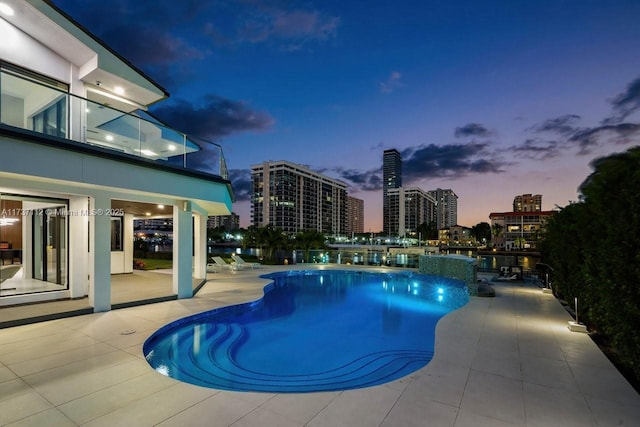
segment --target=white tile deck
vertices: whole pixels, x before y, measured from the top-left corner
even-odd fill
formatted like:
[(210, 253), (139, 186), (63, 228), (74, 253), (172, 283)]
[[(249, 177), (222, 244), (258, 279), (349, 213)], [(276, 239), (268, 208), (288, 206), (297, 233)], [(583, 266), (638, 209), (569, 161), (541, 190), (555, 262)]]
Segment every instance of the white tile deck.
[[(533, 286), (513, 284), (496, 284), (496, 298), (472, 298), (469, 304), (443, 318), (438, 324), (435, 357), (426, 367), (403, 379), (376, 387), (341, 392), (297, 394), (239, 393), (203, 388), (175, 381), (158, 374), (147, 365), (142, 354), (142, 343), (151, 333), (164, 324), (190, 314), (216, 307), (259, 298), (266, 280), (256, 277), (276, 267), (211, 275), (211, 280), (194, 299), (173, 301), (51, 321), (0, 330), (0, 425), (19, 426), (261, 426), (456, 426), (640, 426), (640, 396), (616, 370), (587, 335), (570, 332), (567, 327), (569, 316), (554, 297)], [(136, 332), (127, 336), (121, 333), (132, 329)]]

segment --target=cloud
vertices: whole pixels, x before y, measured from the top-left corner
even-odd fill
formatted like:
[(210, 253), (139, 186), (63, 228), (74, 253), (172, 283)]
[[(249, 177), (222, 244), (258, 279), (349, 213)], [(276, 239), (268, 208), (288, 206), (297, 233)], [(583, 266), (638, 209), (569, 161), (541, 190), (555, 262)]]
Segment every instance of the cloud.
[(104, 2), (97, 2), (89, 7), (79, 7), (75, 2), (63, 0), (56, 1), (63, 10), (72, 10), (75, 19), (104, 41), (122, 56), (156, 80), (162, 80), (164, 84), (179, 83), (190, 77), (183, 74), (190, 69), (185, 63), (204, 58), (211, 53), (206, 45), (202, 46), (197, 40), (190, 42), (192, 38), (178, 33), (183, 31), (184, 23), (201, 14), (204, 6), (196, 1), (170, 2), (134, 2), (119, 0)]
[(536, 133), (550, 132), (564, 136), (569, 136), (577, 132), (580, 128), (575, 123), (580, 120), (581, 116), (573, 114), (567, 114), (558, 117), (546, 120), (529, 128)]
[(591, 153), (595, 147), (599, 146), (602, 142), (613, 143), (620, 145), (626, 145), (634, 143), (640, 143), (640, 124), (628, 123), (621, 123), (613, 125), (605, 125), (597, 127), (585, 129), (575, 133), (568, 141), (577, 143), (579, 150), (578, 154), (582, 155), (586, 155)]
[(613, 116), (604, 120), (603, 124), (608, 125), (620, 123), (633, 113), (640, 109), (640, 76), (627, 85), (625, 90), (610, 101), (615, 112)]
[(470, 123), (463, 126), (455, 128), (454, 134), (456, 138), (473, 137), (488, 137), (493, 136), (493, 132), (489, 131), (484, 125), (477, 123)]
[(510, 148), (526, 157), (542, 160), (557, 156), (563, 150), (577, 149), (577, 155), (590, 155), (596, 148), (606, 144), (626, 145), (640, 142), (640, 125), (632, 123), (612, 123), (608, 120), (603, 121), (603, 125), (592, 127), (581, 127), (576, 124), (582, 117), (572, 114), (568, 114), (546, 120), (527, 129), (537, 134), (543, 133), (550, 134), (562, 138), (559, 140), (543, 141), (537, 138), (529, 139), (519, 146), (514, 146)]
[(234, 194), (236, 202), (246, 201), (250, 201), (253, 191), (251, 176), (251, 171), (248, 169), (230, 169), (229, 172), (229, 181), (231, 181)]
[(379, 82), (379, 88), (382, 93), (391, 93), (400, 88), (406, 86), (402, 81), (402, 74), (397, 71), (392, 71), (388, 77), (384, 82)]
[(522, 145), (515, 145), (508, 148), (508, 151), (514, 153), (517, 157), (535, 160), (548, 160), (557, 157), (561, 152), (561, 145), (556, 141), (547, 141), (539, 139), (527, 139)]
[(504, 172), (503, 167), (505, 163), (499, 160), (496, 155), (488, 151), (488, 143), (469, 143), (467, 144), (449, 144), (440, 146), (433, 144), (421, 145), (403, 150), (401, 154), (403, 159), (403, 178), (407, 183), (426, 178), (457, 178), (474, 174), (499, 173)]
[(225, 136), (242, 131), (261, 131), (269, 129), (274, 124), (274, 119), (265, 112), (257, 112), (244, 102), (231, 100), (216, 95), (210, 94), (203, 96), (201, 104), (195, 105), (184, 100), (179, 100), (163, 104), (152, 109), (153, 114), (165, 123), (188, 134), (209, 140), (216, 141)]
[(275, 46), (283, 50), (290, 51), (300, 50), (312, 43), (323, 43), (336, 37), (341, 21), (340, 17), (330, 15), (311, 7), (301, 8), (291, 7), (290, 3), (285, 2), (258, 0), (246, 1), (240, 0), (235, 3), (233, 11), (235, 18), (230, 26), (228, 15), (225, 21), (209, 22), (207, 28), (209, 33), (215, 36), (214, 42), (221, 39), (220, 35), (225, 34), (224, 40), (231, 40), (236, 43), (267, 44)]
[(382, 178), (381, 174), (382, 172), (381, 168), (377, 168), (366, 171), (359, 171), (354, 169), (336, 168), (331, 169), (338, 174), (339, 179), (350, 183), (355, 191), (377, 191), (382, 189)]

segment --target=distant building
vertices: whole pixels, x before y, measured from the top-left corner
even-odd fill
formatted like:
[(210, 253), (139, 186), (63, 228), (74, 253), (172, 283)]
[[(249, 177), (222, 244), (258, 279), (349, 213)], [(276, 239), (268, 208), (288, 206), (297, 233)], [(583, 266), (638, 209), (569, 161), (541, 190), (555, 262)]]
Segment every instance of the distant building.
[(445, 228), (439, 230), (439, 242), (451, 246), (469, 246), (473, 245), (473, 240), (471, 234), (471, 228), (458, 225), (455, 225)]
[(438, 189), (429, 191), (429, 194), (436, 200), (436, 219), (435, 217), (436, 225), (438, 230), (448, 228), (457, 224), (457, 202), (458, 196), (450, 189)]
[(269, 225), (282, 228), (286, 233), (296, 233), (306, 230), (316, 230), (326, 234), (345, 234), (347, 227), (347, 185), (343, 182), (312, 171), (308, 167), (286, 161), (268, 161), (258, 165), (253, 165), (251, 173), (253, 190), (251, 220), (254, 226), (262, 227)]
[(173, 230), (173, 218), (161, 218), (155, 217), (153, 218), (138, 218), (133, 220), (134, 230), (135, 234), (140, 237), (146, 235), (156, 235), (158, 234), (172, 236)]
[(542, 211), (542, 195), (523, 194), (514, 197), (513, 204), (513, 212), (538, 212)]
[(513, 212), (491, 213), (489, 217), (491, 222), (492, 232), (492, 246), (497, 249), (504, 250), (527, 249), (535, 249), (541, 233), (544, 229), (547, 220), (556, 212), (552, 211), (540, 211), (538, 212)]
[(222, 227), (228, 232), (236, 230), (240, 228), (240, 224), (239, 215), (232, 212), (230, 215), (213, 216), (209, 216), (207, 222), (207, 228), (212, 229)]
[[(399, 151), (395, 149), (384, 150), (383, 157), (383, 233), (389, 235), (394, 234), (390, 224), (395, 220), (390, 213), (390, 208), (388, 196), (388, 190), (402, 187), (402, 160)], [(397, 224), (395, 229), (397, 233)], [(395, 221), (398, 221), (396, 216)]]
[(348, 196), (347, 201), (347, 209), (348, 215), (346, 231), (348, 234), (353, 233), (364, 233), (364, 201), (360, 199), (354, 197)]
[(404, 237), (416, 233), (419, 226), (424, 223), (429, 223), (435, 220), (436, 201), (432, 195), (419, 188), (413, 187), (401, 187), (387, 189), (387, 197), (389, 205), (389, 232), (393, 235)]

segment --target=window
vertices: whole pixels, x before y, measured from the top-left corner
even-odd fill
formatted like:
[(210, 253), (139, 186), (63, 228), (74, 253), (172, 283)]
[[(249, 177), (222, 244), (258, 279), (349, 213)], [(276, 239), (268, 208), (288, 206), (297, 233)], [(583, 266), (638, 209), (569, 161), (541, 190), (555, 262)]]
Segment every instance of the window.
[(59, 99), (36, 114), (32, 118), (32, 129), (36, 132), (42, 133), (48, 135), (60, 137), (66, 137), (66, 97), (60, 97)]
[(122, 217), (111, 217), (111, 251), (123, 251), (123, 230)]

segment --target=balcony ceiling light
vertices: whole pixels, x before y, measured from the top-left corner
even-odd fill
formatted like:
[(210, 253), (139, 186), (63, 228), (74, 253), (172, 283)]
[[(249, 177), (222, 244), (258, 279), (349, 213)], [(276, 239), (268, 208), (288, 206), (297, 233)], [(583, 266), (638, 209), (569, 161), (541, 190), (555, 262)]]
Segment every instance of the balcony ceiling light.
[(7, 16), (12, 16), (14, 15), (14, 11), (13, 8), (8, 5), (4, 3), (0, 2), (0, 13)]
[(125, 91), (121, 86), (117, 86), (114, 88), (114, 92), (119, 95), (124, 95)]

